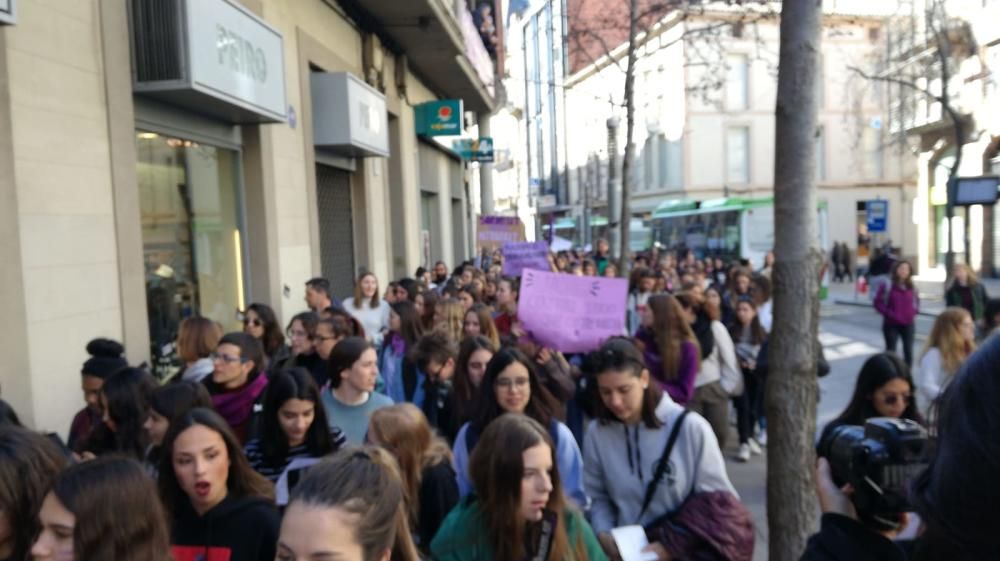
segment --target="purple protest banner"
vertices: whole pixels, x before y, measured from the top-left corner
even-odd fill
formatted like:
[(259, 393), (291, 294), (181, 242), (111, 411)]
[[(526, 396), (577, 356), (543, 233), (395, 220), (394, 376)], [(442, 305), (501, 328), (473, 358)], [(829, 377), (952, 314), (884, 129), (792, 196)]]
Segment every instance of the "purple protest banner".
[(493, 249), (501, 247), (504, 243), (525, 241), (525, 227), (518, 217), (486, 215), (480, 215), (478, 219), (477, 234), (477, 249)]
[(565, 353), (577, 353), (595, 350), (601, 343), (610, 337), (625, 334), (625, 324), (627, 289), (627, 281), (623, 279), (600, 277), (584, 277), (539, 271), (529, 269), (523, 271), (518, 308), (518, 317), (524, 330), (540, 344)]
[(524, 269), (534, 269), (544, 271), (550, 270), (550, 265), (548, 260), (549, 250), (547, 242), (541, 241), (537, 242), (521, 242), (505, 243), (502, 248), (503, 260), (503, 276), (521, 276)]

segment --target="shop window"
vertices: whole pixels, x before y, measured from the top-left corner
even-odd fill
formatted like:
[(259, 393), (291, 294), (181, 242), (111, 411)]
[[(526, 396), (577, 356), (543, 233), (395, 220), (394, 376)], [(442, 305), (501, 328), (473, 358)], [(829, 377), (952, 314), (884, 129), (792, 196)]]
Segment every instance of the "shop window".
[(243, 278), (244, 268), (238, 155), (236, 151), (204, 145), (188, 140), (167, 137), (149, 132), (139, 132), (137, 136), (137, 170), (148, 312), (154, 369), (158, 375), (167, 375), (180, 367), (174, 344), (180, 322), (187, 317), (198, 315), (217, 321), (228, 331), (238, 329), (237, 313), (245, 307)]

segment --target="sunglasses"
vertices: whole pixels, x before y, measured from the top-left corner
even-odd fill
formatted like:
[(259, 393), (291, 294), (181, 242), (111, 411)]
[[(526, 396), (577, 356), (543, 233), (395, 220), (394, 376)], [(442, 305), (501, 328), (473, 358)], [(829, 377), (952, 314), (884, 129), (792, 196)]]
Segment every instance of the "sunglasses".
[(883, 396), (882, 400), (885, 405), (892, 406), (896, 405), (901, 399), (903, 403), (908, 404), (912, 401), (912, 395), (906, 394), (887, 394)]
[(263, 325), (262, 321), (258, 318), (255, 318), (251, 319), (245, 319), (243, 322), (244, 326), (251, 325), (255, 327), (260, 327)]

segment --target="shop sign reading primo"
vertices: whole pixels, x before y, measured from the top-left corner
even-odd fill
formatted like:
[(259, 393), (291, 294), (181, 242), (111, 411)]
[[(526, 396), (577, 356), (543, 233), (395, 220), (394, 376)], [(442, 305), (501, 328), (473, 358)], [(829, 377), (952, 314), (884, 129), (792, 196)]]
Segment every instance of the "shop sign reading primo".
[(461, 100), (440, 100), (419, 104), (414, 108), (417, 134), (423, 136), (449, 136), (460, 135), (462, 131), (463, 105)]
[(240, 5), (229, 0), (187, 0), (186, 7), (192, 86), (206, 93), (283, 122), (287, 114), (285, 95), (282, 36), (278, 31)]

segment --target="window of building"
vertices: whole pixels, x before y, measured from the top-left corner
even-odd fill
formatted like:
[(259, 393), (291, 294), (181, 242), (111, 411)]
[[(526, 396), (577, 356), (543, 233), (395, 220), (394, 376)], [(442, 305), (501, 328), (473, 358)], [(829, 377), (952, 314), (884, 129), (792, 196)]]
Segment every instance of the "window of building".
[(731, 111), (736, 110), (744, 110), (748, 108), (749, 92), (749, 64), (747, 55), (728, 55), (727, 60), (726, 101), (726, 109)]
[(137, 137), (137, 182), (140, 206), (145, 279), (153, 365), (158, 374), (169, 375), (179, 364), (174, 346), (180, 322), (187, 317), (200, 315), (220, 322), (227, 331), (239, 328), (235, 313), (245, 308), (242, 209), (239, 187), (239, 159), (237, 151), (214, 147), (183, 139), (171, 138), (152, 132), (138, 132)]
[(726, 181), (731, 184), (745, 184), (750, 182), (750, 131), (748, 126), (729, 127), (726, 132), (725, 148), (726, 166)]
[(683, 147), (681, 139), (671, 141), (661, 134), (658, 139), (658, 183), (661, 187), (671, 189), (678, 189), (682, 187), (683, 177)]

